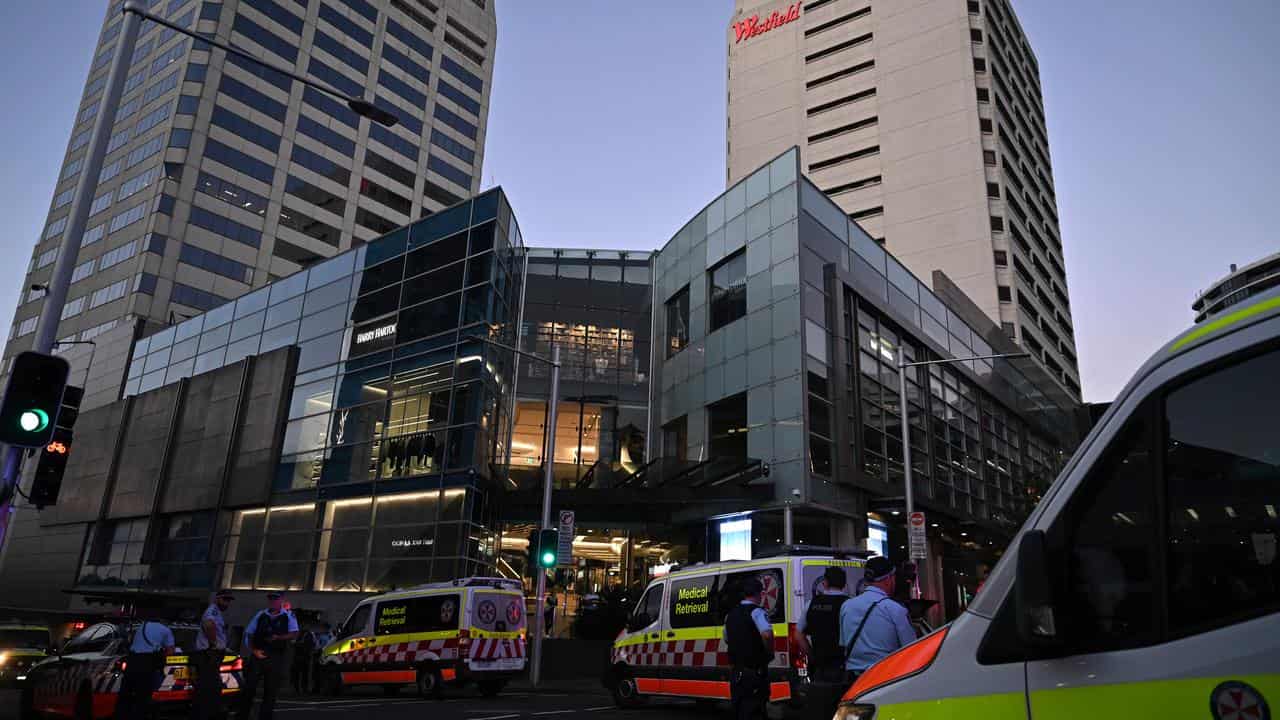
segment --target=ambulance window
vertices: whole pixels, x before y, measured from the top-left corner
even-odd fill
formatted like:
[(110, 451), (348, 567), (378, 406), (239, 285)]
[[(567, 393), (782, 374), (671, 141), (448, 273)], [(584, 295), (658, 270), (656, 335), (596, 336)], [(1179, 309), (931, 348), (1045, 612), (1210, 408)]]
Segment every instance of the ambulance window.
[(458, 629), (460, 597), (457, 593), (412, 598), (401, 600), (380, 602), (377, 606), (375, 625), (375, 634), (379, 636), (406, 633), (435, 632)]
[(1058, 606), (1063, 619), (1062, 636), (1068, 639), (1070, 653), (1079, 654), (1139, 646), (1153, 642), (1157, 631), (1155, 607), (1156, 507), (1152, 473), (1149, 413), (1140, 409), (1118, 435), (1072, 497), (1065, 514), (1050, 533), (1052, 546), (1059, 552), (1067, 574)]
[(371, 605), (365, 604), (357, 607), (349, 618), (343, 625), (340, 639), (353, 636), (364, 631), (371, 611)]
[(115, 638), (115, 628), (107, 623), (101, 623), (90, 627), (68, 642), (64, 650), (64, 654), (99, 652), (105, 650)]
[(763, 586), (762, 604), (768, 614), (770, 623), (774, 624), (785, 622), (785, 601), (786, 593), (781, 569), (776, 568), (766, 568), (727, 573), (720, 576), (716, 607), (717, 611), (717, 624), (722, 626), (729, 611), (744, 599), (742, 585), (747, 578), (754, 577), (760, 580)]
[(663, 598), (663, 584), (659, 583), (649, 588), (637, 605), (628, 624), (628, 630), (633, 632), (649, 626), (659, 619)]
[(716, 597), (716, 575), (706, 575), (698, 577), (684, 579), (672, 582), (669, 613), (671, 628), (705, 627), (718, 625), (714, 604)]
[(1169, 621), (1172, 635), (1185, 635), (1280, 611), (1280, 559), (1277, 555), (1277, 539), (1280, 535), (1280, 381), (1280, 350), (1273, 350), (1203, 376), (1167, 394), (1165, 405), (1167, 438), (1164, 450), (1169, 541), (1168, 545)]

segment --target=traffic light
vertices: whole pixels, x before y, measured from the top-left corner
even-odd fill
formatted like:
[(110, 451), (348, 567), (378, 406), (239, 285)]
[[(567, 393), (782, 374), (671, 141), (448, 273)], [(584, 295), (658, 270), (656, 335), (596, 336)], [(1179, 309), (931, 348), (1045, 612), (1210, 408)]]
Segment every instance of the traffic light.
[(557, 529), (544, 529), (539, 531), (538, 554), (537, 561), (539, 566), (545, 569), (553, 568), (557, 565), (559, 532)]
[(77, 418), (79, 409), (83, 396), (83, 389), (73, 386), (67, 386), (55, 426), (55, 431), (51, 440), (40, 452), (29, 495), (31, 503), (39, 509), (56, 504), (72, 444), (72, 429)]
[(60, 357), (27, 351), (15, 356), (3, 399), (0, 403), (0, 441), (15, 446), (33, 448), (46, 446), (51, 442), (59, 415), (69, 372), (69, 364)]

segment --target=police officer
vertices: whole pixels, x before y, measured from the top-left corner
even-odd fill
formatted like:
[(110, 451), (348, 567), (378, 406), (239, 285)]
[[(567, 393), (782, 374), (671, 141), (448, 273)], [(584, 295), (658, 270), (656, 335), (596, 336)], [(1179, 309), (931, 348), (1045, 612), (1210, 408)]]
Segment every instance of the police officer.
[(196, 670), (193, 715), (196, 720), (207, 720), (217, 715), (220, 708), (222, 687), (221, 667), (223, 659), (227, 653), (228, 640), (227, 627), (224, 615), (234, 598), (230, 591), (224, 589), (215, 593), (213, 601), (206, 609), (201, 619), (201, 626), (192, 660)]
[(876, 662), (916, 639), (916, 635), (910, 623), (908, 611), (904, 606), (891, 600), (896, 587), (897, 567), (887, 558), (878, 556), (868, 559), (865, 565), (865, 588), (860, 595), (843, 604), (840, 611), (841, 643), (845, 652), (845, 667), (850, 682)]
[(768, 667), (774, 656), (774, 638), (772, 628), (760, 601), (763, 587), (758, 578), (750, 577), (743, 582), (744, 599), (728, 613), (723, 631), (723, 638), (727, 646), (731, 667), (730, 689), (733, 714), (739, 720), (753, 720), (765, 717), (765, 710), (769, 697)]
[(269, 720), (273, 715), (276, 696), (288, 667), (288, 652), (291, 641), (297, 637), (299, 628), (296, 618), (285, 606), (283, 593), (270, 591), (267, 595), (269, 607), (255, 614), (245, 630), (245, 647), (250, 653), (248, 670), (245, 675), (242, 691), (242, 703), (237, 717), (241, 720), (248, 720), (259, 681), (263, 686), (263, 697), (258, 716), (260, 720)]
[(844, 664), (845, 654), (840, 644), (840, 610), (850, 598), (846, 591), (847, 578), (843, 567), (829, 566), (823, 573), (824, 586), (812, 600), (798, 624), (797, 644), (807, 657), (812, 682), (809, 703), (814, 708), (810, 716), (829, 718), (833, 715), (840, 697), (846, 689)]
[(174, 636), (169, 627), (158, 621), (144, 620), (135, 629), (125, 661), (125, 667), (116, 709), (116, 720), (141, 720), (149, 716), (153, 693), (159, 686), (166, 656), (174, 651), (175, 643)]

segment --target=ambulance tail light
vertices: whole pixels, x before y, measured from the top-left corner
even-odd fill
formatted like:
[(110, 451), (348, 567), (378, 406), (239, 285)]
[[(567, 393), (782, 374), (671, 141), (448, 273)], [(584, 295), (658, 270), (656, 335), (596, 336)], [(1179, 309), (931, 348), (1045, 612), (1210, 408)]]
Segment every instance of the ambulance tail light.
[(459, 642), (459, 647), (460, 657), (464, 658), (468, 658), (471, 645), (470, 631), (464, 628), (460, 630), (458, 634)]
[(238, 672), (243, 670), (243, 662), (242, 658), (238, 657), (231, 663), (223, 663), (220, 667), (220, 672), (226, 673), (227, 672)]
[[(933, 662), (949, 629), (945, 627), (888, 656), (874, 665), (864, 672), (842, 698), (842, 703), (849, 703), (858, 697), (871, 690), (921, 672)], [(860, 717), (856, 714), (846, 716), (851, 718)]]
[(115, 661), (112, 667), (112, 672), (119, 673), (123, 673), (127, 668), (127, 663), (125, 659), (121, 658)]
[(799, 631), (797, 625), (793, 623), (788, 625), (788, 646), (792, 669), (795, 670), (799, 677), (808, 677), (808, 656), (801, 650), (797, 639), (799, 635)]

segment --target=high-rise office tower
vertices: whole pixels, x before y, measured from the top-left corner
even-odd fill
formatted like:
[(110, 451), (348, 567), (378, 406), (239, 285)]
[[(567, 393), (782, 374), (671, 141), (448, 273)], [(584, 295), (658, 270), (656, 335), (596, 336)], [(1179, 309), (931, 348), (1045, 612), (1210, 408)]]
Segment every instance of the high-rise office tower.
[[(336, 98), (144, 20), (115, 122), (57, 335), (62, 340), (83, 340), (139, 317), (162, 325), (202, 311), (474, 194), (479, 189), (496, 34), (493, 0), (152, 0), (150, 11), (202, 35), (210, 36), (394, 113), (400, 122), (389, 129), (358, 116)], [(13, 355), (30, 346), (43, 299), (29, 286), (48, 282), (104, 88), (121, 27), (121, 0), (113, 1), (107, 11), (45, 226), (36, 242), (4, 356), (4, 371)]]
[(839, 206), (921, 278), (940, 269), (1050, 373), (1072, 399), (1080, 399), (1078, 367), (1037, 62), (1008, 0), (811, 0), (804, 2), (738, 0), (727, 30), (728, 64), (727, 182), (731, 184), (793, 144), (801, 148), (803, 169)]

